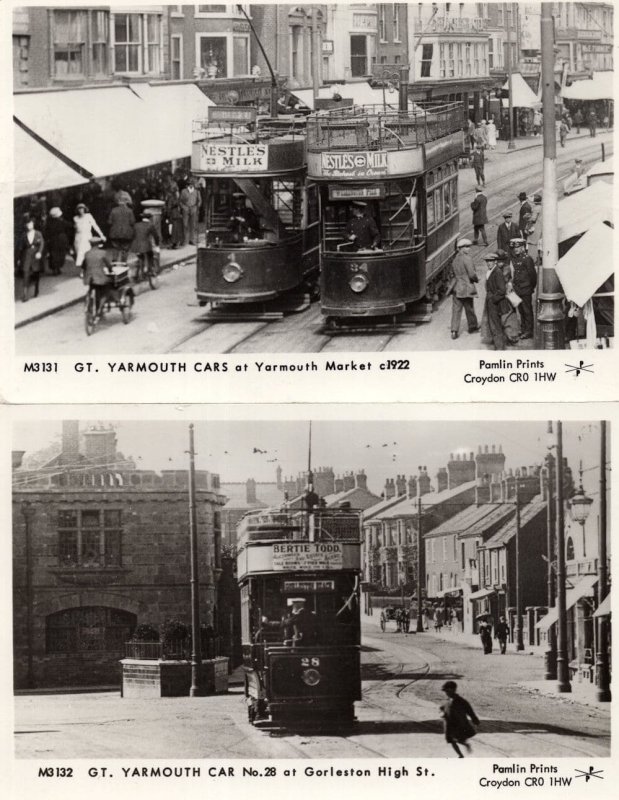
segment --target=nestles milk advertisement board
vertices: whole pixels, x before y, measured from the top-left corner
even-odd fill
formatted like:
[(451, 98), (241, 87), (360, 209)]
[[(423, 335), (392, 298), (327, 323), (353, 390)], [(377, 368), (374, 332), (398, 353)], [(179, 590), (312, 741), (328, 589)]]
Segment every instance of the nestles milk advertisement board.
[(266, 172), (268, 168), (268, 146), (263, 144), (234, 144), (210, 142), (201, 142), (194, 146), (192, 164), (192, 170), (207, 172)]

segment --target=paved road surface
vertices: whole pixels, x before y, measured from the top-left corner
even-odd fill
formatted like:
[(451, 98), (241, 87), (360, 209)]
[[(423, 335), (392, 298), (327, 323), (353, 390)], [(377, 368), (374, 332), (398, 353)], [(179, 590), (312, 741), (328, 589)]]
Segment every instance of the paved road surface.
[[(305, 311), (274, 322), (229, 322), (213, 324), (204, 321), (205, 310), (198, 307), (194, 293), (196, 262), (192, 262), (163, 274), (160, 288), (156, 291), (142, 290), (137, 299), (133, 321), (127, 326), (122, 325), (119, 311), (113, 309), (91, 338), (85, 335), (82, 306), (79, 304), (16, 330), (16, 349), (19, 354), (111, 354), (196, 353), (200, 354), (301, 352), (316, 353), (487, 349), (480, 342), (479, 334), (470, 336), (464, 331), (456, 342), (450, 339), (451, 300), (442, 301), (436, 308), (431, 322), (398, 333), (379, 331), (369, 334), (328, 336), (322, 331), (323, 321), (318, 302)], [(542, 147), (536, 147), (508, 154), (491, 153), (486, 167), (488, 206), (491, 223), (487, 228), (491, 248), (496, 246), (496, 225), (502, 221), (501, 214), (507, 207), (517, 210), (517, 192), (526, 191), (530, 194), (540, 189), (542, 170)], [(596, 139), (577, 139), (570, 142), (565, 150), (559, 150), (558, 175), (560, 185), (571, 170), (574, 158), (581, 157), (587, 164), (600, 160), (600, 141), (604, 141), (608, 155), (612, 154), (612, 134), (604, 134)], [(460, 215), (462, 232), (470, 232), (471, 213), (469, 206), (473, 196), (474, 178), (471, 168), (460, 171)], [(485, 273), (482, 248), (473, 248), (480, 279)], [(476, 304), (480, 320), (484, 299), (483, 278)], [(532, 341), (525, 346), (533, 347)]]
[(473, 742), (473, 756), (481, 758), (514, 757), (608, 757), (610, 742), (609, 710), (582, 705), (563, 698), (533, 694), (517, 684), (543, 678), (543, 666), (538, 656), (516, 654), (483, 656), (482, 650), (425, 635), (382, 634), (369, 626), (364, 635), (363, 670), (363, 701), (357, 704), (358, 724), (348, 732), (323, 734), (258, 730), (248, 725), (242, 691), (236, 686), (228, 695), (206, 698), (180, 698), (143, 702), (121, 699), (116, 693), (22, 696), (16, 699), (16, 750), (18, 757), (42, 759), (93, 758), (321, 758), (456, 757), (444, 740), (437, 708), (443, 698), (440, 687), (446, 679), (456, 679), (461, 692), (472, 704), (483, 724)]

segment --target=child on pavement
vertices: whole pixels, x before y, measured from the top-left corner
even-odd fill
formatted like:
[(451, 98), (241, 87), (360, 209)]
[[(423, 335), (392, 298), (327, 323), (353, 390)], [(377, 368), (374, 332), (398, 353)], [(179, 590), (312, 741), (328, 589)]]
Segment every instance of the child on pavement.
[(447, 700), (439, 707), (444, 721), (444, 728), (446, 741), (451, 744), (459, 758), (465, 758), (460, 748), (462, 744), (470, 754), (471, 748), (467, 740), (475, 735), (476, 731), (472, 724), (479, 725), (480, 721), (469, 703), (464, 698), (457, 694), (457, 684), (453, 681), (447, 681), (442, 685), (442, 690), (447, 696)]

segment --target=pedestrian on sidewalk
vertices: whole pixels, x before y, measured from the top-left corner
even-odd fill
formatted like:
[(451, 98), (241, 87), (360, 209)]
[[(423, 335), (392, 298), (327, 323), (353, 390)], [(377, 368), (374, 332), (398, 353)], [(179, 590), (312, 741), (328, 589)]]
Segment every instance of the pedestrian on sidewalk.
[(527, 246), (528, 254), (536, 265), (539, 257), (539, 245), (542, 235), (542, 224), (543, 220), (542, 213), (542, 194), (535, 194), (533, 199), (534, 201), (532, 212), (528, 227)]
[(581, 109), (579, 108), (574, 115), (573, 120), (574, 124), (576, 127), (576, 133), (579, 135), (581, 131), (581, 127), (584, 121), (584, 118)]
[(493, 115), (487, 125), (488, 147), (492, 150), (496, 149), (497, 141), (497, 129), (494, 120)]
[(195, 182), (193, 178), (189, 178), (187, 185), (180, 193), (180, 205), (182, 214), (184, 234), (184, 245), (188, 244), (197, 245), (198, 239), (198, 231), (197, 233), (199, 211), (201, 204), (201, 197), (200, 193), (195, 186)]
[(495, 629), (495, 639), (498, 640), (501, 654), (506, 654), (506, 647), (509, 636), (509, 627), (504, 616), (500, 616), (499, 621)]
[(526, 192), (519, 192), (518, 199), (520, 203), (518, 227), (520, 232), (520, 236), (526, 238), (526, 232), (528, 221), (530, 217), (532, 209), (530, 204), (528, 201)]
[(510, 244), (512, 255), (512, 268), (513, 272), (512, 285), (514, 291), (522, 301), (518, 306), (521, 322), (522, 331), (519, 339), (529, 339), (533, 337), (534, 319), (532, 301), (533, 294), (537, 285), (537, 274), (533, 260), (525, 251), (526, 241), (520, 237), (512, 240)]
[(116, 194), (119, 202), (111, 211), (108, 222), (109, 226), (109, 234), (112, 246), (116, 249), (118, 258), (122, 261), (126, 263), (130, 247), (133, 241), (136, 221), (133, 211), (130, 207), (129, 202), (130, 198), (127, 192), (120, 192)]
[(565, 149), (566, 140), (568, 129), (567, 123), (563, 118), (559, 124), (559, 132), (560, 146)]
[(543, 122), (543, 118), (542, 114), (539, 110), (535, 110), (533, 116), (533, 135), (537, 137), (540, 135)]
[(26, 215), (24, 223), (25, 228), (18, 246), (18, 270), (22, 276), (22, 302), (27, 302), (29, 298), (30, 285), (34, 285), (34, 297), (38, 297), (40, 276), (43, 269), (43, 255), (45, 243), (41, 232), (35, 229), (35, 221), (31, 216)]
[(182, 213), (180, 203), (180, 193), (177, 187), (168, 194), (166, 201), (166, 212), (170, 227), (169, 232), (169, 242), (171, 249), (175, 249), (183, 245), (183, 228)]
[(507, 253), (509, 250), (509, 242), (520, 234), (518, 227), (513, 221), (513, 215), (511, 211), (505, 211), (503, 214), (503, 222), (497, 227), (497, 250)]
[(484, 616), (480, 621), (478, 630), (484, 653), (485, 654), (491, 654), (493, 645), (492, 642), (492, 637), (491, 626), (486, 616)]
[(440, 633), (442, 629), (444, 621), (444, 613), (442, 608), (440, 607), (435, 609), (434, 620), (435, 632)]
[(140, 221), (136, 223), (134, 230), (134, 237), (131, 250), (136, 253), (138, 257), (138, 267), (135, 278), (137, 282), (142, 281), (153, 266), (155, 258), (158, 258), (160, 239), (158, 232), (149, 212), (146, 210), (142, 212)]
[(596, 137), (597, 119), (597, 114), (593, 108), (589, 113), (587, 119), (590, 135), (591, 138)]
[(476, 182), (478, 186), (485, 187), (485, 176), (484, 172), (485, 166), (485, 159), (483, 150), (480, 146), (476, 145), (473, 151), (472, 158), (472, 164), (475, 172)]
[(475, 189), (475, 197), (470, 206), (473, 212), (472, 222), (474, 229), (474, 245), (478, 245), (480, 234), (482, 239), (484, 246), (488, 246), (488, 242), (485, 227), (488, 222), (487, 209), (487, 198), (480, 187)]
[(443, 721), (446, 741), (450, 744), (460, 758), (465, 758), (459, 746), (463, 745), (467, 752), (471, 753), (471, 747), (468, 740), (477, 734), (473, 724), (479, 726), (480, 722), (469, 702), (457, 693), (457, 683), (453, 681), (446, 681), (442, 687), (442, 691), (446, 694), (447, 698), (440, 708)]
[(469, 239), (462, 239), (457, 242), (458, 251), (453, 261), (452, 268), (454, 274), (452, 296), (451, 336), (454, 340), (458, 338), (461, 318), (463, 309), (466, 316), (469, 333), (474, 333), (479, 330), (479, 326), (474, 307), (474, 297), (478, 295), (476, 285), (479, 279), (476, 274), (473, 260), (470, 254), (471, 243)]
[(102, 239), (105, 239), (104, 235), (94, 218), (87, 207), (84, 203), (79, 203), (76, 208), (76, 214), (73, 219), (75, 231), (74, 246), (76, 267), (81, 268), (83, 264), (85, 255), (91, 248), (91, 238), (95, 236)]
[(70, 248), (70, 237), (72, 232), (69, 222), (63, 218), (61, 208), (57, 206), (53, 206), (50, 210), (45, 229), (45, 238), (49, 255), (49, 260), (50, 270), (53, 275), (60, 275)]

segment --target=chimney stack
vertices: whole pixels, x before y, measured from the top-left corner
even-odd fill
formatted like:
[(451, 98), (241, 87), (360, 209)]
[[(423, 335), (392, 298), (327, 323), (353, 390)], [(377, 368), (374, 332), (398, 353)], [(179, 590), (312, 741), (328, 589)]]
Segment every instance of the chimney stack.
[(355, 480), (353, 472), (345, 472), (343, 477), (344, 487), (344, 491), (348, 491), (355, 488)]
[(437, 491), (440, 492), (447, 490), (449, 486), (449, 480), (447, 468), (440, 467), (436, 476), (437, 487)]
[(363, 469), (356, 474), (356, 487), (367, 491), (367, 477)]
[(451, 454), (447, 467), (448, 475), (448, 488), (452, 489), (475, 479), (476, 475), (476, 468), (474, 459), (469, 457), (465, 454), (456, 454), (456, 458)]
[(335, 480), (334, 483), (334, 487), (335, 493), (340, 493), (344, 491), (344, 480), (343, 478), (338, 476)]
[(421, 467), (420, 465), (419, 469), (418, 484), (418, 491), (419, 497), (429, 493), (431, 490), (431, 481), (427, 472), (427, 466)]
[(397, 475), (396, 482), (396, 492), (398, 497), (406, 495), (407, 491), (407, 486), (406, 479), (405, 475)]
[(481, 477), (486, 474), (492, 476), (500, 473), (504, 470), (505, 464), (505, 456), (502, 451), (502, 446), (497, 447), (493, 444), (490, 453), (488, 445), (484, 445), (483, 453), (481, 445), (478, 449), (477, 455), (475, 459), (476, 465), (476, 477)]
[(408, 483), (408, 497), (413, 498), (417, 496), (417, 480), (415, 476), (409, 476)]
[(390, 499), (394, 497), (396, 493), (396, 489), (393, 477), (392, 479), (387, 478), (385, 483), (384, 492), (385, 499)]

